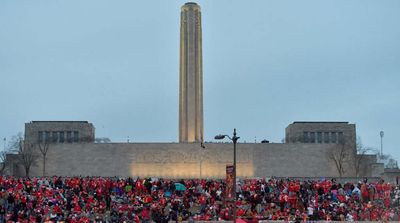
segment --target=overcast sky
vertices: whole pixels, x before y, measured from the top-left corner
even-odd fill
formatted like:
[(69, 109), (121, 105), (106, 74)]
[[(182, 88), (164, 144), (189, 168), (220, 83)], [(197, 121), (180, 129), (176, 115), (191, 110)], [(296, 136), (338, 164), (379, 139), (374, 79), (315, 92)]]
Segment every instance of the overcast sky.
[[(400, 161), (398, 143), (400, 128), (400, 0), (281, 1), (219, 1), (198, 1), (202, 9), (204, 81), (204, 109), (205, 141), (209, 141), (218, 133), (231, 134), (236, 127), (242, 142), (267, 139), (273, 142), (282, 142), (286, 126), (294, 121), (348, 121), (356, 124), (358, 135), (362, 138), (364, 145), (380, 148), (379, 131), (384, 130), (384, 152), (390, 153)], [(186, 1), (76, 0), (19, 1), (11, 0), (1, 0), (0, 8), (0, 137), (9, 140), (11, 136), (24, 131), (24, 123), (34, 120), (86, 120), (95, 124), (97, 137), (109, 137), (113, 141), (126, 141), (128, 136), (133, 142), (176, 142), (178, 136), (179, 46), (180, 8)]]

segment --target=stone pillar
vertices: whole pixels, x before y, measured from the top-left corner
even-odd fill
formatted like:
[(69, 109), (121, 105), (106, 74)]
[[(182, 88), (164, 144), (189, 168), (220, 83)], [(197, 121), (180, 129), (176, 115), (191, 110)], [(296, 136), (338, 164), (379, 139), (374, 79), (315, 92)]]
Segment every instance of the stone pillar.
[(184, 143), (203, 142), (203, 87), (202, 83), (203, 79), (202, 70), (202, 48), (201, 13), (200, 6), (195, 3), (189, 2), (182, 6), (181, 11), (180, 45), (180, 81), (179, 104), (179, 142)]

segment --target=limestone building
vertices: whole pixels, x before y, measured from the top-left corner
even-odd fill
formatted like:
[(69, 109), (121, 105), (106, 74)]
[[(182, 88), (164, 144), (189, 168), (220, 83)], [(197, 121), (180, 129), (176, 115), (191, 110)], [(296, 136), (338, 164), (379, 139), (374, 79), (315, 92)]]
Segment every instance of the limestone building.
[(355, 148), (356, 134), (356, 129), (355, 124), (350, 124), (347, 122), (294, 122), (286, 128), (286, 132), (285, 141), (288, 143), (294, 143), (298, 142), (302, 143), (331, 144), (344, 144), (348, 145), (353, 148)]
[(184, 143), (203, 142), (203, 83), (202, 60), (202, 40), (201, 17), (200, 5), (190, 2), (181, 7), (180, 45), (180, 80), (179, 103), (179, 142)]
[(85, 121), (32, 121), (25, 124), (25, 142), (29, 144), (44, 143), (73, 143), (94, 142), (95, 138), (95, 129), (92, 123)]
[[(78, 131), (82, 136), (87, 133), (94, 138), (94, 126), (88, 122), (35, 122), (25, 124), (25, 134), (28, 141), (39, 143), (41, 139), (38, 132), (50, 132), (49, 149), (46, 160), (46, 175), (75, 176), (127, 176), (175, 178), (225, 178), (225, 166), (233, 162), (233, 143), (225, 143), (205, 142), (205, 149), (198, 143), (98, 143), (81, 140), (77, 142), (56, 142), (52, 140), (52, 132), (69, 131)], [(243, 143), (239, 141), (237, 147), (237, 177), (269, 177), (273, 176), (282, 177), (339, 177), (340, 175), (334, 161), (330, 155), (344, 148), (351, 154), (344, 161), (345, 171), (341, 177), (355, 177), (354, 164), (356, 156), (355, 143), (355, 125), (344, 122), (295, 122), (286, 127), (286, 143)], [(362, 159), (359, 177), (384, 177), (384, 168), (382, 163), (377, 163), (376, 157), (371, 154)], [(31, 176), (41, 176), (43, 168), (42, 157), (36, 146), (37, 160), (31, 168)], [(9, 174), (24, 176), (24, 169), (15, 157), (10, 162)], [(330, 132), (330, 141), (325, 143), (322, 135), (322, 142), (318, 142), (318, 135), (313, 143), (311, 132)], [(336, 132), (338, 137), (339, 132), (343, 132), (344, 137), (351, 136), (346, 144), (342, 144), (331, 136), (332, 132)], [(308, 137), (309, 142), (299, 141), (291, 141), (292, 135), (304, 136)]]
[[(47, 176), (57, 175), (62, 176), (120, 176), (178, 178), (225, 178), (226, 165), (233, 163), (233, 147), (232, 143), (203, 142), (203, 108), (201, 15), (200, 6), (195, 3), (187, 3), (181, 7), (180, 62), (179, 123), (179, 143), (95, 143), (95, 130), (93, 125), (86, 121), (34, 121), (25, 124), (25, 142), (33, 146), (36, 159), (31, 168), (31, 176), (41, 176), (44, 171)], [(347, 122), (294, 122), (286, 128), (286, 136), (285, 143), (243, 143), (239, 141), (237, 145), (237, 177), (269, 177), (273, 176), (282, 177), (352, 177), (356, 176), (353, 165), (357, 157), (356, 150), (356, 126)], [(383, 164), (377, 162), (375, 157), (371, 155), (364, 159), (361, 165), (362, 170), (358, 176), (363, 177), (380, 177), (383, 173)], [(18, 158), (18, 154), (11, 154), (6, 158), (9, 174), (20, 176), (24, 175), (24, 169)], [(345, 171), (339, 173), (337, 166), (331, 156), (344, 148), (348, 154), (343, 164)], [(48, 149), (45, 162), (37, 148), (39, 143), (47, 143)]]

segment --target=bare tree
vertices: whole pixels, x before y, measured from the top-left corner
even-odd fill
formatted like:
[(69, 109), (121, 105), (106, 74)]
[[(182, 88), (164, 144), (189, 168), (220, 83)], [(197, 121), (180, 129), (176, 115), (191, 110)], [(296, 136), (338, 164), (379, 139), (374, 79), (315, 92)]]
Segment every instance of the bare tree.
[(333, 148), (333, 149), (329, 154), (329, 159), (331, 159), (335, 164), (335, 166), (339, 175), (339, 177), (342, 177), (344, 175), (345, 171), (345, 163), (347, 160), (349, 156), (349, 152), (346, 150), (345, 143), (340, 143), (338, 146), (338, 148)]
[(1, 151), (0, 154), (0, 175), (3, 175), (6, 169), (7, 165), (7, 161), (6, 159), (7, 155), (7, 151)]
[(386, 168), (397, 169), (398, 167), (397, 161), (389, 154), (385, 154), (381, 155), (378, 155), (380, 159), (381, 160), (379, 161), (384, 163), (384, 167)]
[(43, 163), (43, 167), (42, 172), (43, 170), (43, 176), (45, 176), (46, 163), (46, 159), (47, 153), (49, 149), (49, 140), (46, 140), (42, 143), (38, 142), (40, 143), (37, 144), (42, 155)]
[(20, 132), (13, 136), (12, 136), (8, 144), (4, 150), (0, 152), (0, 175), (3, 175), (6, 171), (9, 164), (9, 161), (7, 157), (8, 154), (18, 154), (19, 152), (19, 145), (22, 140), (23, 140), (23, 136), (22, 132)]
[(20, 144), (22, 140), (23, 142), (23, 136), (22, 132), (20, 132), (15, 135), (11, 137), (11, 139), (8, 144), (6, 151), (9, 153), (11, 153), (15, 154), (19, 153), (20, 148)]
[(34, 150), (36, 145), (25, 143), (22, 139), (19, 144), (19, 158), (21, 163), (24, 167), (26, 176), (29, 177), (30, 169), (33, 163), (34, 165), (35, 161), (36, 163), (37, 157)]
[(398, 164), (396, 160), (392, 158), (389, 158), (389, 159), (385, 167), (387, 168), (394, 169), (398, 169)]
[(354, 165), (356, 173), (356, 176), (359, 177), (361, 164), (363, 163), (367, 156), (367, 155), (376, 154), (377, 152), (377, 150), (373, 148), (364, 146), (360, 137), (357, 137), (356, 146), (356, 156), (354, 160)]

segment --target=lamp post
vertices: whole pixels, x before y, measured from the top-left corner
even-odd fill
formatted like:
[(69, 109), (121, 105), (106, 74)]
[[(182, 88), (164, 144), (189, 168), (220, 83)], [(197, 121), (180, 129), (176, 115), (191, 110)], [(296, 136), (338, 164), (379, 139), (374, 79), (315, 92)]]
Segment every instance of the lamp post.
[(234, 151), (233, 164), (234, 169), (233, 184), (234, 198), (233, 203), (234, 201), (233, 210), (233, 222), (236, 223), (236, 168), (236, 147), (237, 141), (240, 137), (239, 138), (236, 134), (236, 129), (234, 129), (233, 136), (231, 137), (227, 135), (221, 135), (221, 134), (214, 137), (217, 140), (221, 140), (225, 138), (226, 137), (230, 139), (233, 143), (234, 147)]
[(381, 158), (383, 155), (383, 141), (384, 131), (380, 131), (381, 145)]

